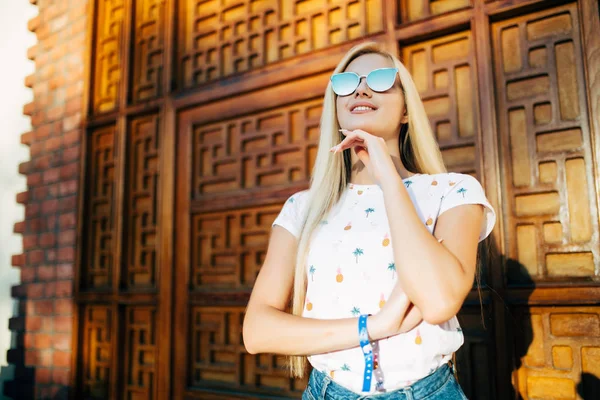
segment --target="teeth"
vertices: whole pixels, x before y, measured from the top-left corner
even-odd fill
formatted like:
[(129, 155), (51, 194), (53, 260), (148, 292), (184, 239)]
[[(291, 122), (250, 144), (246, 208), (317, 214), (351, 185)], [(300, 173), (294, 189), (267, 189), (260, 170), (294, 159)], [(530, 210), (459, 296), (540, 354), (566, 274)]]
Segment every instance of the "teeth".
[(366, 111), (373, 110), (373, 108), (366, 106), (358, 106), (353, 109), (353, 111)]

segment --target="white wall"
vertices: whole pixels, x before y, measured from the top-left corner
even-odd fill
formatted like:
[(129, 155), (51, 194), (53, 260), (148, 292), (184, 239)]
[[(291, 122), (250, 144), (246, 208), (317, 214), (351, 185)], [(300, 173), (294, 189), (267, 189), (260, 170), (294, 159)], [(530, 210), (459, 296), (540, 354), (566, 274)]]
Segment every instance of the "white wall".
[(12, 368), (7, 368), (6, 354), (11, 344), (11, 333), (8, 329), (8, 319), (15, 314), (16, 304), (11, 297), (11, 286), (18, 284), (20, 275), (19, 270), (11, 266), (11, 256), (22, 252), (21, 236), (13, 234), (14, 223), (24, 220), (24, 207), (16, 203), (16, 194), (26, 190), (26, 178), (18, 174), (18, 164), (29, 159), (28, 148), (20, 144), (20, 136), (31, 129), (30, 119), (22, 114), (23, 105), (32, 101), (32, 91), (24, 86), (25, 77), (34, 72), (34, 63), (26, 58), (27, 49), (36, 43), (36, 36), (27, 30), (27, 22), (37, 15), (37, 8), (24, 0), (0, 0), (0, 398), (2, 398), (3, 381), (12, 379)]

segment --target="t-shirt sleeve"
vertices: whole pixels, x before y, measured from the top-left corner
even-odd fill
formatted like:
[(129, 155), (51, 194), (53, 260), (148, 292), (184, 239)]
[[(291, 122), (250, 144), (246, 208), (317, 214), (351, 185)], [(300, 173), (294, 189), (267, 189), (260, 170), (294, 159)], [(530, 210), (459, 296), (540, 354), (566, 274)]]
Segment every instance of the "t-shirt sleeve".
[(274, 221), (272, 226), (278, 225), (284, 228), (297, 238), (299, 238), (300, 233), (305, 216), (306, 210), (306, 205), (307, 191), (303, 191), (294, 194), (287, 199), (282, 208), (279, 214)]
[[(446, 211), (457, 206), (469, 204), (481, 204), (484, 208), (484, 218), (479, 237), (479, 241), (483, 240), (491, 233), (496, 221), (496, 214), (489, 202), (480, 183), (472, 176), (464, 174), (451, 174), (455, 175), (450, 178), (451, 189), (446, 192), (442, 200), (438, 217)], [(452, 182), (453, 179), (456, 183)]]

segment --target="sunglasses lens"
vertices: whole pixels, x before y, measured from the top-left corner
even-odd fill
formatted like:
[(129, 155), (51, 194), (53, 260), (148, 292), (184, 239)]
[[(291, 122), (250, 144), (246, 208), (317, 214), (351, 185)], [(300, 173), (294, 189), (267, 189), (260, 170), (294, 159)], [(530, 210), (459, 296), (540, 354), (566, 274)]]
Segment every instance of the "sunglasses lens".
[(375, 91), (379, 92), (383, 92), (391, 88), (395, 81), (397, 70), (394, 68), (384, 68), (382, 69), (375, 70), (368, 74), (367, 79), (367, 83), (370, 88)]
[(332, 87), (333, 91), (339, 96), (345, 96), (351, 94), (358, 86), (359, 77), (353, 73), (339, 73), (335, 74), (331, 77)]

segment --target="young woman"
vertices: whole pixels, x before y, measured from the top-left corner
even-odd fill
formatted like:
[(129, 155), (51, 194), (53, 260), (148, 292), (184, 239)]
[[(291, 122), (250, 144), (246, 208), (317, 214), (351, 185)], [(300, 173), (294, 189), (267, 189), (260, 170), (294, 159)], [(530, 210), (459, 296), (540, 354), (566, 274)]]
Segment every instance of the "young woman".
[[(274, 223), (265, 261), (257, 278), (247, 309), (243, 327), (244, 344), (250, 353), (276, 353), (290, 356), (291, 375), (302, 377), (307, 367), (306, 355), (313, 368), (303, 399), (466, 399), (452, 373), (451, 360), (464, 341), (456, 316), (474, 281), (478, 243), (491, 233), (496, 218), (480, 184), (471, 176), (446, 171), (423, 106), (410, 74), (399, 60), (373, 43), (365, 43), (352, 48), (336, 67), (325, 93), (318, 152), (309, 189), (295, 194), (286, 202)], [(292, 314), (285, 312), (292, 297)]]

